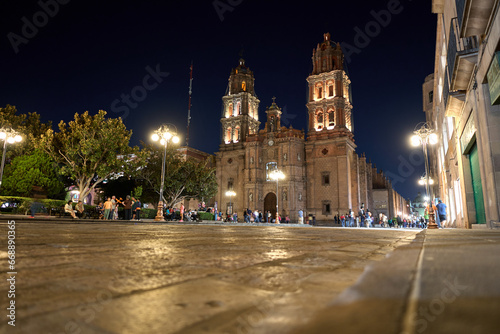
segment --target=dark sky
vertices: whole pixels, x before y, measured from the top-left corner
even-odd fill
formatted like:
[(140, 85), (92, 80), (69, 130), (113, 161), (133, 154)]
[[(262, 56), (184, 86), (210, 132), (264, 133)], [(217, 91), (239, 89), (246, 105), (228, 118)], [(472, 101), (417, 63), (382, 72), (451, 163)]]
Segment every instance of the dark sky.
[[(424, 169), (420, 151), (409, 147), (408, 138), (418, 122), (425, 121), (422, 106), (422, 85), (426, 76), (433, 72), (436, 18), (431, 12), (431, 1), (418, 0), (334, 1), (303, 1), (296, 4), (286, 1), (237, 0), (203, 1), (122, 1), (43, 0), (4, 2), (0, 5), (0, 53), (0, 106), (15, 105), (21, 113), (38, 111), (44, 121), (70, 121), (76, 112), (106, 110), (112, 118), (121, 116), (127, 126), (133, 130), (132, 145), (149, 139), (151, 133), (162, 123), (173, 123), (185, 137), (188, 99), (189, 65), (194, 62), (192, 121), (190, 131), (190, 146), (211, 153), (218, 151), (220, 135), (221, 98), (224, 94), (231, 69), (237, 66), (241, 50), (247, 66), (254, 72), (256, 93), (260, 100), (259, 117), (265, 120), (265, 108), (270, 105), (274, 95), (278, 105), (284, 109), (284, 123), (299, 129), (307, 128), (307, 77), (312, 69), (312, 49), (323, 40), (323, 34), (329, 31), (333, 40), (348, 48), (348, 70), (352, 84), (355, 141), (358, 154), (364, 152), (377, 166), (393, 178), (396, 188), (405, 198), (413, 198), (420, 189), (416, 183)], [(144, 85), (143, 80), (149, 72), (159, 71), (158, 82), (151, 80)], [(130, 98), (129, 107), (121, 98), (134, 92), (137, 100)], [(363, 40), (359, 31), (369, 33)]]

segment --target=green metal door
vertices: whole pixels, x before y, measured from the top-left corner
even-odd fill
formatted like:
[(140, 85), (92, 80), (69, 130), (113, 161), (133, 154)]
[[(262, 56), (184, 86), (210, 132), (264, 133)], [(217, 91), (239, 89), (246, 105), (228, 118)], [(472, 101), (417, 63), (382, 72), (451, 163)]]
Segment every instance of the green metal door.
[(484, 201), (482, 187), (480, 172), (478, 153), (477, 146), (475, 143), (469, 154), (471, 171), (472, 181), (476, 213), (476, 220), (478, 224), (486, 224), (486, 219), (484, 205)]

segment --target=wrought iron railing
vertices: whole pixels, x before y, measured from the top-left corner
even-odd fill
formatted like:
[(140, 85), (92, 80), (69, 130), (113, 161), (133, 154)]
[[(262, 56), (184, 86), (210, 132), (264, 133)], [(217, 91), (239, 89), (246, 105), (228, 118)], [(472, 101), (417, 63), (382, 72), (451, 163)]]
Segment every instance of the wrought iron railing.
[[(454, 77), (455, 65), (457, 56), (461, 56), (476, 52), (478, 51), (479, 44), (477, 36), (468, 37), (460, 38), (460, 28), (456, 17), (451, 20), (450, 24), (448, 45), (447, 54), (447, 59), (449, 74), (452, 81), (453, 81)], [(453, 82), (449, 83), (453, 86)]]
[(467, 0), (455, 0), (457, 12), (457, 16), (458, 22), (459, 27), (462, 27), (463, 19), (464, 14), (465, 6)]
[(449, 95), (449, 85), (448, 76), (445, 72), (444, 74), (444, 81), (442, 97), (444, 102), (445, 108), (447, 107)]

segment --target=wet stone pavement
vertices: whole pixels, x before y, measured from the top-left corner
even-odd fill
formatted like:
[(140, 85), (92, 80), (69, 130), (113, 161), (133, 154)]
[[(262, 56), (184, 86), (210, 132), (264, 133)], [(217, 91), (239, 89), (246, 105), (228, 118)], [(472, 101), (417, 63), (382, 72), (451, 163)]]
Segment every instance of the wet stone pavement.
[[(16, 226), (16, 327), (8, 326), (5, 318), (0, 324), (0, 333), (200, 333), (289, 333), (307, 323), (320, 311), (324, 309), (344, 290), (355, 283), (367, 265), (381, 260), (396, 247), (410, 243), (419, 231), (350, 229), (276, 226), (227, 226), (159, 224), (18, 222)], [(2, 236), (1, 261), (4, 273), (8, 271), (6, 248), (7, 221), (0, 223)], [(3, 310), (9, 302), (7, 296), (8, 284), (3, 280), (0, 302)]]

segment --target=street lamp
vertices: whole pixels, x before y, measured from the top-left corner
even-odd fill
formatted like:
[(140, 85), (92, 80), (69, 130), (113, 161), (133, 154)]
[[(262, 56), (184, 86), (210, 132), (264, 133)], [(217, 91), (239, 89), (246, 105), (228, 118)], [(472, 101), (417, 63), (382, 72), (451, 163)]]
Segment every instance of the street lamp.
[(1, 165), (0, 170), (0, 188), (2, 184), (4, 166), (5, 164), (6, 153), (6, 149), (7, 143), (11, 144), (22, 141), (22, 139), (21, 135), (17, 132), (10, 128), (4, 128), (0, 129), (0, 139), (4, 141), (3, 148), (3, 152)]
[(285, 176), (283, 172), (277, 169), (270, 174), (270, 178), (274, 180), (276, 180), (276, 221), (277, 225), (279, 222), (279, 218), (278, 220), (279, 215), (278, 206), (279, 199), (278, 188), (278, 183), (280, 179), (282, 179), (281, 180), (285, 178)]
[[(232, 209), (231, 198), (237, 194), (232, 190), (228, 190), (227, 192), (226, 190), (226, 196), (228, 196), (230, 200), (229, 207), (227, 211), (228, 216), (229, 215), (232, 215), (233, 211)], [(229, 212), (229, 208), (231, 208), (231, 212)]]
[[(421, 123), (415, 127), (419, 129), (414, 130), (414, 134), (411, 138), (411, 143), (414, 147), (418, 146), (422, 146), (424, 155), (425, 165), (425, 181), (423, 181), (426, 187), (426, 191), (427, 195), (432, 199), (432, 195), (430, 189), (431, 181), (430, 177), (428, 156), (427, 145), (433, 145), (438, 142), (438, 138), (436, 134), (430, 127), (428, 123)], [(429, 221), (428, 228), (433, 229), (437, 229), (437, 225), (435, 222), (435, 213), (433, 209), (432, 200), (431, 200), (429, 208)]]
[(160, 193), (160, 197), (158, 207), (157, 216), (155, 217), (155, 221), (165, 221), (163, 214), (163, 197), (165, 170), (166, 154), (167, 146), (170, 141), (174, 143), (178, 143), (180, 138), (176, 135), (176, 131), (172, 131), (167, 125), (162, 125), (159, 129), (155, 131), (151, 137), (153, 141), (159, 141), (164, 147), (162, 167), (161, 180)]
[(431, 178), (427, 178), (427, 176), (425, 175), (421, 177), (418, 182), (420, 186), (421, 185), (426, 185), (428, 181), (430, 186), (434, 184), (434, 180)]

